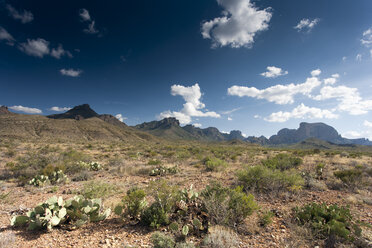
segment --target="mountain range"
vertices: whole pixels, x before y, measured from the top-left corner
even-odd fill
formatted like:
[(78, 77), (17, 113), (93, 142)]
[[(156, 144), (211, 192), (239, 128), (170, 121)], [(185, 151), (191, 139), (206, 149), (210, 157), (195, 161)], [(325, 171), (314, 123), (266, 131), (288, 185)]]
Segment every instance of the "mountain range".
[(200, 128), (191, 125), (181, 126), (179, 122), (176, 118), (167, 118), (157, 121), (145, 122), (132, 127), (128, 126), (113, 116), (108, 114), (98, 114), (87, 104), (83, 104), (75, 107), (64, 113), (46, 116), (17, 114), (10, 112), (6, 106), (0, 106), (0, 138), (41, 139), (76, 140), (116, 140), (120, 141), (139, 140), (156, 140), (155, 136), (169, 140), (223, 141), (236, 140), (263, 145), (289, 145), (299, 143), (309, 139), (315, 139), (324, 141), (338, 145), (367, 145), (371, 146), (372, 142), (367, 139), (362, 138), (358, 139), (348, 139), (343, 137), (332, 127), (323, 123), (310, 123), (302, 122), (298, 129), (291, 129), (285, 128), (280, 130), (277, 134), (267, 138), (263, 136), (257, 137), (252, 136), (245, 138), (239, 130), (234, 130), (229, 133), (220, 132), (216, 127)]

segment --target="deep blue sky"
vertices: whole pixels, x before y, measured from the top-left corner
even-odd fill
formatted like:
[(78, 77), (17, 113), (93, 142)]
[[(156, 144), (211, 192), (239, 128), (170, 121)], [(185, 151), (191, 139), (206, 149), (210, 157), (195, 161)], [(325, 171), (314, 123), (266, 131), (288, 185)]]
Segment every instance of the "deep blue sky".
[[(70, 107), (87, 102), (99, 113), (121, 114), (128, 119), (123, 121), (130, 125), (153, 120), (177, 112), (186, 113), (183, 108), (184, 100), (179, 91), (171, 93), (171, 85), (193, 86), (198, 83), (203, 96), (198, 100), (206, 105), (196, 108), (208, 117), (189, 116), (192, 123), (203, 127), (214, 126), (223, 131), (238, 129), (248, 135), (271, 135), (284, 127), (296, 128), (301, 121), (314, 122), (320, 121), (331, 125), (348, 137), (372, 137), (372, 44), (371, 35), (367, 32), (372, 26), (372, 2), (368, 0), (350, 1), (346, 0), (282, 1), (252, 1), (255, 11), (264, 11), (272, 16), (267, 21), (268, 27), (254, 33), (253, 42), (241, 43), (238, 48), (230, 43), (223, 45), (221, 39), (214, 37), (218, 32), (218, 24), (210, 31), (211, 39), (202, 37), (202, 24), (223, 16), (222, 11), (227, 10), (226, 0), (214, 0), (192, 1), (188, 0), (134, 1), (6, 1), (2, 0), (0, 6), (0, 105), (37, 108), (44, 114), (52, 114), (51, 107)], [(262, 90), (275, 85), (301, 84), (311, 77), (310, 72), (320, 68), (321, 74), (314, 77), (322, 83), (309, 92), (293, 94), (293, 101), (282, 104), (270, 100), (276, 93), (262, 93), (262, 97), (254, 96), (239, 97), (235, 94), (228, 94), (228, 88), (233, 86), (252, 87)], [(31, 55), (24, 50), (28, 42), (40, 38), (48, 41), (49, 53), (39, 57)], [(268, 78), (261, 75), (268, 66), (275, 66), (289, 73), (275, 78)], [(230, 40), (234, 40), (234, 28), (243, 28), (255, 20), (238, 18), (244, 26), (232, 26), (223, 30)], [(52, 49), (60, 45), (73, 56), (68, 56), (67, 52), (58, 59), (50, 55)], [(312, 28), (294, 29), (302, 19), (317, 20)], [(77, 77), (62, 75), (61, 69), (72, 69), (83, 72)], [(339, 73), (337, 83), (327, 85), (323, 80)], [(90, 20), (84, 21), (80, 15), (83, 8), (89, 12)], [(94, 20), (96, 33), (83, 32)], [(230, 5), (248, 4), (249, 0), (231, 0)], [(33, 14), (31, 19), (21, 19), (25, 9)], [(279, 111), (288, 112), (285, 118), (274, 118)], [(230, 12), (226, 18), (236, 18), (236, 12)], [(306, 108), (293, 112), (302, 102)], [(331, 87), (322, 97), (321, 90), (325, 87)], [(4, 30), (14, 38), (4, 38)], [(350, 88), (355, 88), (357, 92), (350, 96)], [(354, 105), (361, 109), (356, 110), (345, 107)], [(336, 96), (330, 97), (331, 92), (338, 92)], [(361, 98), (355, 100), (357, 93)]]

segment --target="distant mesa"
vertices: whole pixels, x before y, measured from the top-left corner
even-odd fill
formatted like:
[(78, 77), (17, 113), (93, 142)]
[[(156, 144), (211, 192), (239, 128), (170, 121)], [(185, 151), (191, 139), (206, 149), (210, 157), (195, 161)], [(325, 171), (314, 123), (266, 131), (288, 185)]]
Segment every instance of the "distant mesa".
[(332, 127), (323, 123), (310, 123), (302, 122), (298, 129), (291, 129), (285, 128), (280, 130), (277, 134), (270, 137), (269, 139), (263, 136), (258, 137), (250, 136), (245, 138), (239, 130), (234, 130), (229, 133), (222, 133), (216, 127), (198, 128), (192, 125), (188, 125), (181, 127), (179, 121), (174, 118), (166, 118), (159, 121), (146, 122), (135, 126), (135, 128), (166, 139), (180, 139), (206, 141), (223, 141), (238, 140), (263, 145), (289, 145), (298, 143), (310, 139), (320, 140), (328, 142), (332, 144), (341, 145), (372, 145), (372, 142), (367, 139), (348, 139), (343, 137)]

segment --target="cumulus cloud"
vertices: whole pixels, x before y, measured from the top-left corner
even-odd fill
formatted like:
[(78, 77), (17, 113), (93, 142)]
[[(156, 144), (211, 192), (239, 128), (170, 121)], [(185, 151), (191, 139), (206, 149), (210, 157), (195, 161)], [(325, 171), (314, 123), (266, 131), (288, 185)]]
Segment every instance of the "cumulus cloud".
[(52, 107), (48, 110), (58, 112), (63, 112), (67, 111), (71, 109), (70, 107), (59, 107), (56, 106)]
[(232, 121), (233, 119), (230, 117), (227, 118), (228, 121)]
[(279, 76), (286, 75), (288, 74), (288, 71), (285, 71), (280, 68), (273, 66), (268, 66), (267, 69), (267, 71), (260, 74), (261, 75), (267, 78), (275, 78)]
[(290, 112), (285, 112), (281, 111), (274, 113), (273, 113), (268, 117), (267, 117), (263, 119), (269, 122), (283, 122), (288, 121), (288, 120), (293, 118), (298, 119), (322, 119), (324, 118), (329, 119), (333, 119), (338, 118), (338, 115), (333, 113), (333, 111), (329, 110), (312, 107), (305, 106), (302, 102), (300, 105), (295, 108)]
[(353, 88), (341, 85), (336, 87), (330, 86), (325, 86), (320, 90), (320, 94), (313, 97), (313, 99), (320, 101), (322, 100), (335, 99), (339, 102), (337, 108), (340, 112), (341, 111), (347, 112), (352, 115), (359, 115), (368, 113), (368, 111), (372, 110), (372, 100), (365, 100), (361, 97), (359, 92), (357, 88)]
[(319, 76), (321, 74), (321, 70), (319, 69), (315, 69), (317, 70), (313, 70), (311, 73), (312, 76), (315, 77)]
[(20, 112), (22, 112), (30, 114), (40, 114), (43, 112), (39, 109), (35, 108), (26, 107), (19, 105), (17, 106), (13, 106), (9, 107), (9, 109)]
[(65, 76), (75, 77), (79, 77), (83, 71), (79, 69), (62, 69), (61, 68), (60, 73)]
[(324, 84), (328, 85), (332, 85), (336, 83), (339, 77), (339, 74), (334, 74), (329, 78), (324, 79)]
[(88, 10), (84, 8), (82, 9), (80, 9), (79, 14), (83, 22), (84, 21), (91, 21), (91, 18)]
[(254, 42), (255, 35), (259, 32), (268, 29), (270, 19), (272, 18), (271, 8), (261, 9), (257, 8), (250, 0), (217, 0), (217, 3), (224, 9), (223, 16), (214, 18), (213, 20), (203, 22), (202, 25), (201, 32), (204, 39), (212, 39), (212, 47), (216, 47), (231, 46), (232, 48), (247, 47), (251, 47)]
[(363, 32), (363, 35), (361, 41), (362, 44), (368, 47), (372, 45), (372, 28), (369, 28), (369, 29)]
[(296, 28), (298, 32), (303, 31), (305, 31), (310, 32), (320, 21), (319, 17), (312, 20), (307, 18), (305, 18), (301, 20), (300, 21), (294, 28), (295, 30)]
[(124, 120), (128, 119), (121, 114), (118, 114), (114, 116), (119, 120), (119, 121), (124, 122)]
[(202, 126), (202, 124), (198, 123), (194, 123), (192, 124), (194, 127), (201, 128)]
[(53, 48), (50, 53), (50, 56), (55, 57), (53, 58), (59, 59), (63, 56), (67, 56), (71, 58), (73, 57), (71, 53), (68, 51), (64, 50), (62, 45), (59, 45), (58, 48)]
[(99, 33), (99, 32), (95, 26), (95, 20), (92, 19), (90, 15), (88, 10), (84, 8), (82, 9), (80, 9), (79, 14), (81, 21), (86, 22), (88, 24), (87, 28), (83, 29), (84, 32), (88, 34), (95, 34)]
[(64, 50), (62, 45), (59, 45), (58, 48), (54, 48), (50, 49), (49, 44), (50, 46), (50, 42), (45, 40), (46, 39), (39, 38), (35, 39), (27, 39), (27, 42), (21, 43), (18, 48), (25, 53), (31, 56), (42, 58), (47, 55), (49, 55), (57, 59), (59, 59), (63, 56), (67, 56), (71, 58), (72, 54), (68, 51)]
[(312, 77), (307, 79), (304, 83), (298, 84), (293, 84), (284, 85), (278, 84), (261, 90), (254, 87), (239, 86), (235, 85), (229, 88), (228, 89), (228, 95), (243, 97), (251, 97), (259, 99), (264, 99), (270, 102), (273, 102), (277, 104), (290, 104), (294, 102), (294, 96), (297, 94), (301, 94), (309, 96), (313, 89), (321, 85), (321, 82), (316, 76), (320, 74), (320, 70), (316, 70), (312, 72), (311, 71)]
[(366, 120), (363, 122), (363, 124), (364, 126), (370, 128), (372, 128), (372, 122), (370, 122)]
[(372, 140), (372, 123), (366, 120), (363, 122), (363, 126), (366, 128), (364, 130), (358, 131), (349, 131), (344, 133), (343, 136), (349, 138), (366, 138), (366, 137)]
[(24, 24), (32, 21), (34, 18), (33, 14), (29, 11), (23, 10), (24, 11), (19, 11), (17, 10), (9, 4), (7, 4), (6, 7), (10, 16), (12, 16), (15, 20), (19, 20)]
[(21, 43), (19, 47), (20, 50), (31, 56), (42, 58), (50, 53), (49, 44), (49, 42), (41, 38), (39, 38), (35, 40), (31, 39), (27, 39), (27, 43)]
[(6, 44), (13, 46), (15, 41), (15, 40), (11, 34), (9, 34), (7, 30), (0, 26), (0, 41), (4, 40), (8, 43)]
[(207, 111), (205, 112), (201, 111), (205, 108), (205, 104), (201, 102), (201, 98), (202, 94), (200, 88), (198, 84), (189, 87), (187, 87), (180, 85), (171, 85), (171, 95), (176, 96), (182, 96), (186, 103), (183, 104), (183, 108), (179, 111), (165, 111), (159, 114), (158, 118), (161, 119), (165, 118), (174, 117), (179, 120), (180, 124), (187, 124), (191, 123), (193, 117), (205, 117), (220, 118), (220, 115), (212, 111)]

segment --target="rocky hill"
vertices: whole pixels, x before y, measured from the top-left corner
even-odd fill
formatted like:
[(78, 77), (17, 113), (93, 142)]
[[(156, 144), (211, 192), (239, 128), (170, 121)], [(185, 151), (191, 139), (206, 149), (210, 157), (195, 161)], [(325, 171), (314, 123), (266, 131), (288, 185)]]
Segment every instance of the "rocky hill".
[(1, 107), (0, 122), (0, 139), (24, 140), (73, 142), (94, 141), (119, 141), (132, 142), (157, 140), (154, 136), (140, 131), (136, 129), (132, 128), (121, 122), (111, 115), (99, 115), (87, 105), (80, 105), (62, 114), (49, 116), (33, 115), (15, 114), (8, 111), (6, 107)]
[(233, 131), (228, 134), (221, 133), (217, 128), (213, 127), (204, 128), (204, 129), (196, 127), (192, 125), (187, 125), (181, 128), (179, 121), (175, 118), (171, 117), (158, 121), (146, 122), (135, 126), (136, 129), (143, 131), (148, 132), (156, 136), (174, 140), (181, 139), (189, 140), (210, 141), (222, 141), (227, 140), (238, 139), (243, 140), (244, 138), (240, 131)]

